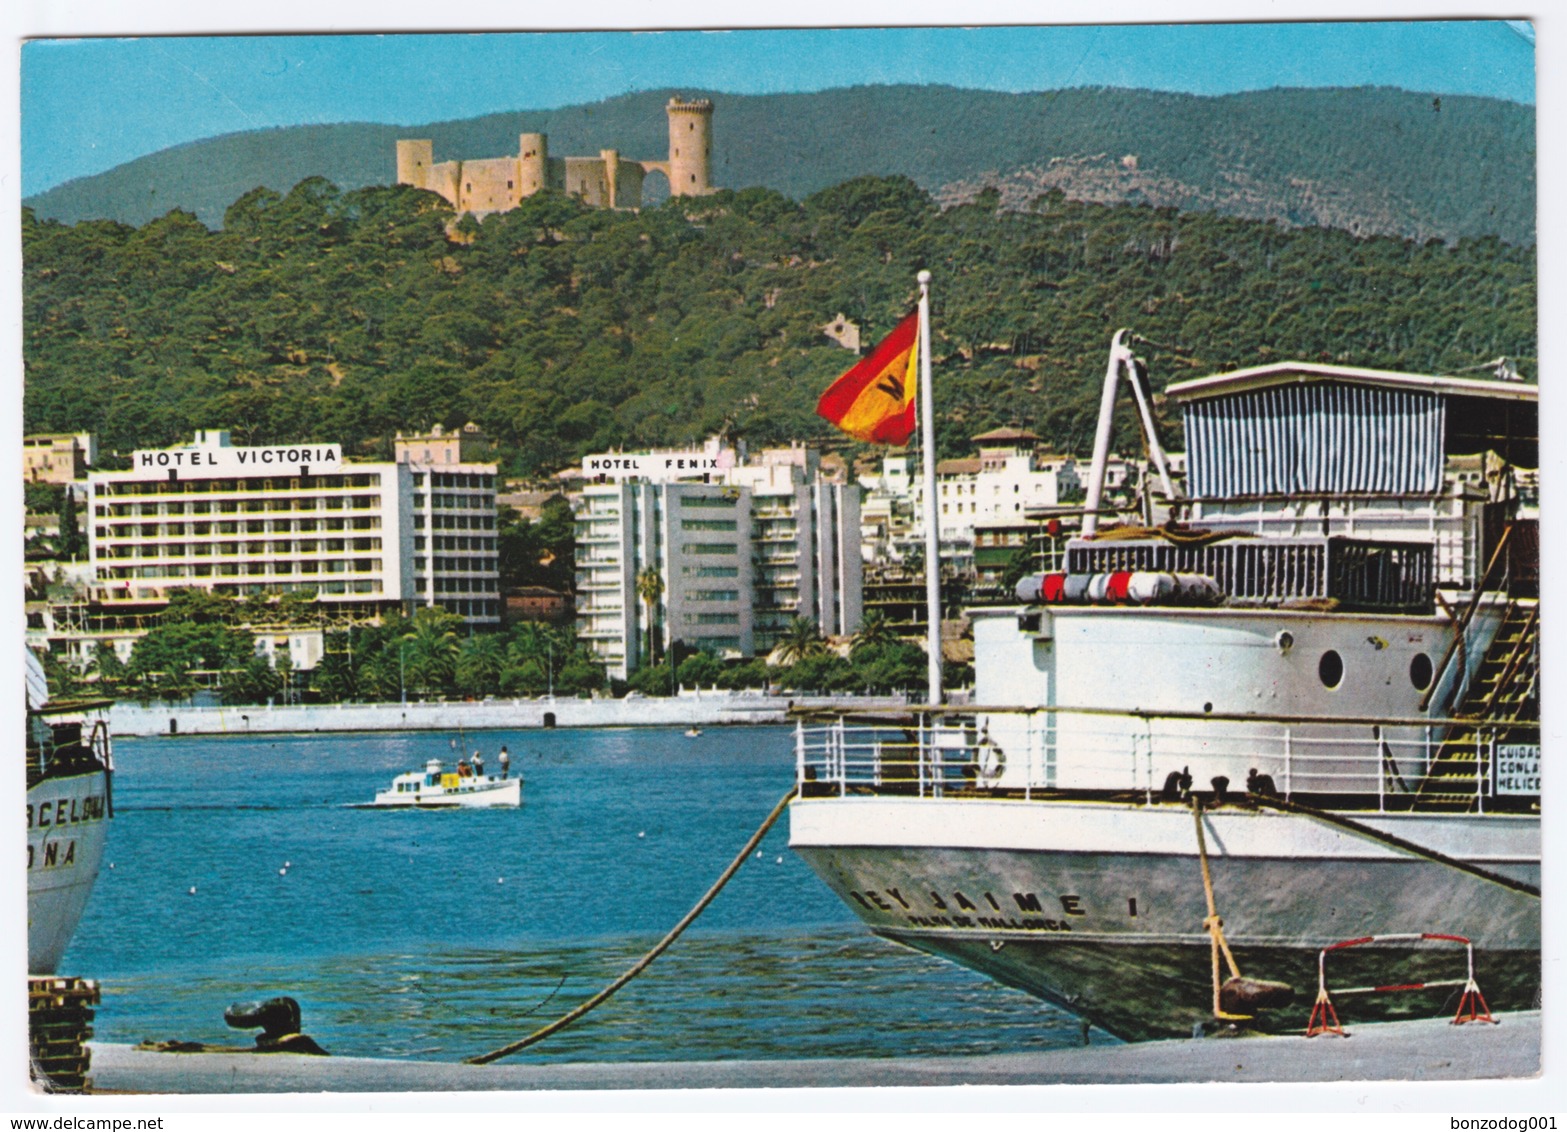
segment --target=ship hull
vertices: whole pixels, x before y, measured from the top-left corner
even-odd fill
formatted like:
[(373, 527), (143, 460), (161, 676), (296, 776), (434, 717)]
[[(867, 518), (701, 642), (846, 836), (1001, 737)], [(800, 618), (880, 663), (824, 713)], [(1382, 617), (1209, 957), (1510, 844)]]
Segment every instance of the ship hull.
[(100, 770), (86, 773), (46, 777), (27, 791), (27, 857), (29, 973), (41, 975), (54, 973), (85, 908), (101, 864), (108, 829), (107, 774)]
[[(791, 810), (791, 844), (831, 889), (879, 935), (946, 958), (1062, 1006), (1128, 1040), (1183, 1036), (1212, 1016), (1211, 942), (1202, 925), (1207, 912), (1193, 813), (1181, 804), (863, 797), (799, 798)], [(1291, 984), (1295, 1004), (1264, 1019), (1266, 1025), (1304, 1028), (1316, 993), (1318, 952), (1349, 938), (1423, 932), (1461, 936), (1474, 940), (1478, 982), (1494, 1009), (1530, 1007), (1538, 995), (1540, 920), (1537, 896), (1311, 817), (1264, 809), (1227, 807), (1203, 815), (1218, 913), (1243, 975)], [(1357, 818), (1371, 828), (1538, 889), (1538, 819), (1528, 815), (1367, 815)], [(1461, 944), (1363, 947), (1329, 956), (1328, 988), (1464, 979), (1467, 959)], [(1345, 1020), (1436, 1014), (1461, 988), (1344, 997)]]
[[(1211, 955), (1208, 941), (1131, 943), (1101, 940), (1007, 939), (998, 951), (991, 941), (924, 933), (881, 931), (886, 938), (951, 961), (1062, 1007), (1124, 1041), (1141, 1041), (1189, 1037), (1211, 1023)], [(1288, 1004), (1258, 1012), (1247, 1027), (1273, 1033), (1305, 1031), (1316, 995), (1318, 951), (1312, 948), (1237, 944), (1232, 949), (1244, 975), (1285, 983), (1294, 989)], [(1330, 987), (1443, 982), (1464, 975), (1463, 951), (1389, 946), (1329, 957)], [(1335, 1015), (1347, 1032), (1363, 1023), (1455, 1016), (1462, 988), (1445, 985), (1425, 990), (1336, 996), (1333, 1000)], [(1540, 1002), (1540, 952), (1490, 949), (1478, 956), (1479, 984), (1491, 1011), (1538, 1009)]]

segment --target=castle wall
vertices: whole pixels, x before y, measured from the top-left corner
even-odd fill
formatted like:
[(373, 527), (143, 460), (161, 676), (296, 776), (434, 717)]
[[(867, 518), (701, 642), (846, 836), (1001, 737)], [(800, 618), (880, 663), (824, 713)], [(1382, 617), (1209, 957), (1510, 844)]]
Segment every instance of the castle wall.
[(616, 208), (640, 208), (642, 204), (642, 194), (645, 175), (641, 163), (624, 160), (619, 160), (614, 180)]
[(462, 161), (457, 209), (479, 215), (508, 210), (520, 203), (522, 196), (517, 187), (519, 175), (517, 158), (503, 157)]
[(590, 206), (600, 208), (640, 208), (646, 174), (662, 171), (669, 179), (671, 196), (690, 196), (710, 194), (712, 102), (705, 100), (684, 101), (677, 98), (667, 104), (670, 147), (668, 161), (640, 162), (623, 159), (616, 149), (601, 150), (598, 157), (551, 157), (546, 134), (520, 133), (517, 156), (433, 163), (433, 143), (427, 139), (401, 139), (396, 142), (397, 183), (437, 192), (459, 211), (483, 215), (515, 208), (523, 199), (547, 187), (577, 196)]
[(618, 189), (619, 157), (618, 151), (611, 149), (601, 150), (600, 155), (603, 165), (603, 172), (609, 208), (617, 208), (619, 199)]
[(422, 187), (439, 194), (455, 207), (459, 207), (459, 180), (461, 173), (461, 162), (450, 161), (431, 166), (426, 182)]
[(568, 157), (564, 160), (565, 192), (578, 197), (592, 207), (611, 208), (609, 186), (606, 175), (605, 163), (602, 158)]

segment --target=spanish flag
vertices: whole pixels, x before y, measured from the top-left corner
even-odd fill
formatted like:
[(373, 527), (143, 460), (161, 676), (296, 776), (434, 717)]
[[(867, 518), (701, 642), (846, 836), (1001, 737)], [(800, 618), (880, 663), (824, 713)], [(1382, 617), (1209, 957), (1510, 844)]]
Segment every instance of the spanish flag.
[(868, 442), (904, 446), (915, 429), (915, 401), (917, 374), (919, 318), (917, 310), (904, 319), (873, 351), (839, 378), (819, 399), (817, 413), (853, 437)]

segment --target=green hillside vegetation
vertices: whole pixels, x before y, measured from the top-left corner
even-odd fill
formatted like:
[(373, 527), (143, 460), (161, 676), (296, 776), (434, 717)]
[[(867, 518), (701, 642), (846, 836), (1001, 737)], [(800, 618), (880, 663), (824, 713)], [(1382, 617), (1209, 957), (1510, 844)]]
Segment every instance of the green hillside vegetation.
[(138, 228), (102, 221), (66, 226), (24, 213), (25, 427), (29, 432), (90, 430), (118, 451), (187, 441), (196, 427), (232, 427), (237, 443), (342, 442), (349, 453), (387, 457), (394, 432), (476, 421), (498, 440), (507, 473), (547, 473), (608, 447), (687, 444), (723, 428), (761, 444), (808, 438), (854, 447), (813, 413), (817, 396), (854, 359), (820, 330), (839, 312), (860, 323), (869, 343), (912, 308), (917, 269), (934, 271), (936, 397), (943, 454), (965, 451), (969, 436), (1002, 423), (1031, 427), (1061, 451), (1087, 451), (1109, 337), (1123, 325), (1169, 347), (1150, 355), (1155, 384), (1288, 357), (1443, 374), (1508, 354), (1533, 375), (1536, 344), (1535, 250), (1491, 238), (1419, 243), (1144, 207), (1080, 204), (1049, 194), (1027, 212), (997, 211), (995, 193), (943, 211), (908, 178), (856, 178), (798, 201), (760, 188), (673, 201), (637, 214), (587, 210), (571, 198), (542, 193), (511, 213), (457, 221), (436, 195), (401, 187), (341, 191), (315, 178), (282, 195), (258, 188), (234, 203), (218, 232), (177, 211)]
[(69, 182), (27, 200), (40, 216), (69, 222), (106, 218), (139, 225), (178, 207), (217, 227), (229, 203), (257, 184), (281, 190), (316, 175), (347, 189), (388, 184), (395, 178), (394, 143), (398, 137), (430, 137), (438, 161), (514, 155), (521, 131), (546, 132), (553, 155), (594, 155), (606, 147), (638, 160), (663, 160), (668, 144), (663, 105), (673, 93), (714, 98), (714, 183), (731, 188), (766, 187), (798, 199), (861, 175), (903, 175), (934, 194), (951, 185), (964, 192), (1061, 158), (1136, 156), (1141, 182), (1121, 187), (1129, 200), (1212, 208), (1228, 214), (1424, 239), (1492, 234), (1518, 244), (1535, 240), (1534, 108), (1496, 99), (1419, 94), (1386, 88), (1280, 89), (1214, 97), (1102, 88), (1018, 94), (923, 86), (871, 86), (812, 93), (750, 96), (701, 91), (651, 91), (550, 111), (522, 111), (451, 122), (409, 126), (349, 124), (280, 128), (222, 136), (152, 154), (99, 175)]

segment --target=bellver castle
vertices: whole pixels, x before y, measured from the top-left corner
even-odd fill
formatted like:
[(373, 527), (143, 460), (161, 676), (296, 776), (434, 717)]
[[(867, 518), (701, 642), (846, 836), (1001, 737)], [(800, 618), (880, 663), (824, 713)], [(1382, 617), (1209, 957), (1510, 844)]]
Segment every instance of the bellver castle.
[(614, 209), (640, 208), (644, 178), (653, 171), (666, 175), (672, 196), (699, 196), (712, 192), (710, 177), (712, 101), (704, 99), (687, 101), (676, 97), (666, 104), (670, 147), (667, 161), (638, 161), (625, 158), (615, 149), (603, 149), (597, 157), (551, 157), (545, 133), (521, 133), (517, 156), (434, 162), (432, 140), (400, 140), (396, 143), (397, 183), (436, 192), (460, 211), (480, 216), (514, 208), (525, 198), (547, 187), (579, 197), (590, 206)]

